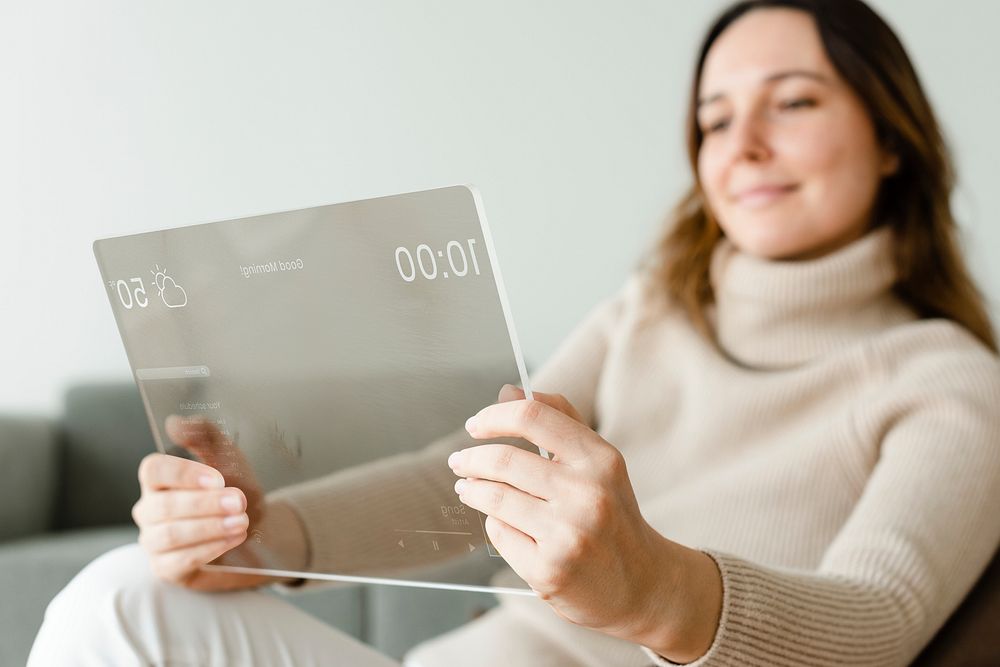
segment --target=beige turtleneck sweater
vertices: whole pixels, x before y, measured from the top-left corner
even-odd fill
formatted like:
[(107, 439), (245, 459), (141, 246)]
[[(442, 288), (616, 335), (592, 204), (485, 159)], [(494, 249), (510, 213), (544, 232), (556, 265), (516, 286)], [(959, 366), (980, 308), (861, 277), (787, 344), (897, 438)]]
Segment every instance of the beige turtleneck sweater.
[[(681, 313), (665, 307), (647, 279), (637, 276), (585, 318), (532, 381), (539, 391), (564, 393), (600, 434), (623, 452), (644, 517), (667, 538), (710, 554), (721, 571), (725, 599), (712, 648), (693, 665), (904, 665), (914, 658), (963, 599), (1000, 542), (1000, 360), (967, 331), (947, 320), (920, 320), (892, 294), (891, 230), (882, 228), (823, 258), (799, 262), (773, 262), (742, 253), (724, 239), (715, 250), (710, 271), (717, 302), (709, 316), (722, 351), (696, 332)], [(421, 647), (413, 654), (423, 667), (448, 666), (460, 655), (465, 665), (671, 665), (646, 649), (565, 623), (537, 599), (503, 596), (501, 606), (486, 617)], [(327, 498), (316, 489), (286, 498), (307, 523), (320, 521)], [(313, 553), (347, 554), (336, 538), (311, 529)]]

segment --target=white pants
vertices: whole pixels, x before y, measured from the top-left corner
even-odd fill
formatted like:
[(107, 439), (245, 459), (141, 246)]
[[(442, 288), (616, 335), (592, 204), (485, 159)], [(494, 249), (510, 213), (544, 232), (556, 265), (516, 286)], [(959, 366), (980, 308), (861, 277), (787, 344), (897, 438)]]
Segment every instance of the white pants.
[[(301, 666), (399, 667), (399, 663), (278, 598), (259, 592), (200, 593), (163, 582), (153, 577), (145, 553), (135, 544), (114, 549), (89, 564), (51, 601), (29, 657), (28, 667), (133, 665), (184, 666), (290, 665)], [(415, 648), (407, 655), (403, 667), (507, 667), (512, 664), (536, 667), (562, 667), (582, 664), (503, 610), (497, 607), (478, 619)]]
[(195, 592), (157, 580), (151, 573), (146, 555), (136, 544), (110, 551), (89, 564), (51, 601), (27, 663), (32, 667), (60, 665), (102, 666), (113, 665), (338, 665), (362, 667), (400, 667), (398, 663), (278, 598), (255, 591), (242, 591), (220, 594)]

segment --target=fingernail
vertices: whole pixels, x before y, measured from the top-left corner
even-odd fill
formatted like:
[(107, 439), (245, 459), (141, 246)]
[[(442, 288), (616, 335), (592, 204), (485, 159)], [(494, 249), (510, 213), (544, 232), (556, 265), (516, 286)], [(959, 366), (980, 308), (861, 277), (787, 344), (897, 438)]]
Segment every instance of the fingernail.
[(460, 465), (462, 461), (463, 455), (463, 451), (460, 450), (452, 453), (448, 459), (448, 465), (453, 469)]
[(224, 481), (221, 476), (209, 475), (203, 475), (198, 478), (199, 485), (204, 488), (224, 488)]
[(468, 418), (465, 424), (466, 430), (471, 433), (476, 428), (477, 424), (475, 416)]
[(220, 503), (222, 508), (228, 511), (238, 511), (242, 510), (242, 503), (238, 497), (234, 494), (228, 494), (221, 497)]
[(222, 522), (224, 527), (227, 531), (236, 532), (245, 528), (249, 524), (248, 516), (244, 513), (242, 514), (225, 517)]
[(467, 481), (464, 479), (460, 479), (455, 482), (454, 488), (457, 495), (461, 495), (467, 485)]

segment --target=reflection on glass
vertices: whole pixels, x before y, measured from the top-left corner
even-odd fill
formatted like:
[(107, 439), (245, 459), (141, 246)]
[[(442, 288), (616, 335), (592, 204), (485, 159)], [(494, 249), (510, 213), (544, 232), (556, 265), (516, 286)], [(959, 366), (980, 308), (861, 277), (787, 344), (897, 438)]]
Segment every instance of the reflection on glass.
[[(454, 187), (97, 241), (94, 249), (160, 451), (205, 461), (247, 494), (251, 524), (247, 543), (223, 556), (217, 564), (336, 578), (362, 578), (448, 587), (481, 586), (491, 580), (492, 589), (526, 589), (487, 540), (481, 514), (459, 503), (446, 459), (451, 452), (477, 443), (464, 432), (465, 419), (492, 402), (503, 383), (525, 384), (526, 377), (505, 304), (489, 237), (474, 190)], [(538, 452), (529, 442), (505, 441)]]

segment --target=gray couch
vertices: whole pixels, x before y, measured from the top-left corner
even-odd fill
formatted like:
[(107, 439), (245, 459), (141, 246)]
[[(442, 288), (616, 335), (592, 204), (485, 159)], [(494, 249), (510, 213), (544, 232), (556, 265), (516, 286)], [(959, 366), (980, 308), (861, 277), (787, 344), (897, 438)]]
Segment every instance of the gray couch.
[[(24, 664), (49, 600), (89, 561), (111, 548), (134, 541), (138, 535), (129, 513), (139, 493), (136, 471), (141, 458), (155, 449), (138, 392), (132, 383), (75, 386), (66, 393), (64, 414), (58, 419), (0, 415), (0, 590), (4, 599), (0, 609), (0, 662), (2, 666)], [(414, 644), (466, 622), (497, 603), (490, 594), (366, 585), (342, 585), (335, 588), (301, 592), (286, 598), (310, 613), (397, 658)]]
[[(137, 390), (130, 384), (76, 386), (67, 392), (64, 414), (58, 419), (0, 416), (0, 590), (4, 599), (0, 609), (0, 665), (23, 665), (48, 601), (91, 559), (113, 547), (136, 540), (136, 532), (130, 518), (130, 508), (138, 496), (136, 473), (139, 460), (154, 448)], [(398, 658), (412, 645), (467, 621), (495, 604), (492, 595), (386, 586), (358, 585), (302, 593), (288, 598), (299, 607)], [(917, 661), (920, 666), (1000, 665), (1000, 560), (996, 559), (963, 605)]]

